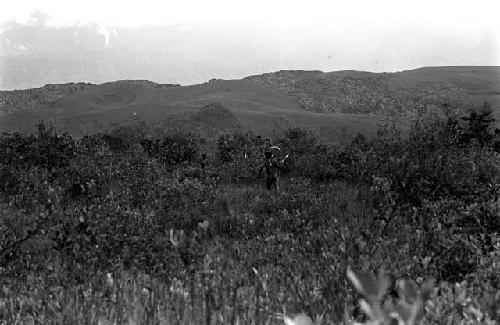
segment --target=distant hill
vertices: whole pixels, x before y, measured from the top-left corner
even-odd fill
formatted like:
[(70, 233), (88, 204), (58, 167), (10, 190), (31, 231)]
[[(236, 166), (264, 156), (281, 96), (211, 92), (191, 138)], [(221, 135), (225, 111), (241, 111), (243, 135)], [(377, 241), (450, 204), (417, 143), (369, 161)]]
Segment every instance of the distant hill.
[(89, 83), (68, 83), (64, 84), (48, 84), (43, 87), (23, 90), (4, 91), (0, 91), (0, 111), (9, 112), (26, 109), (37, 108), (44, 108), (50, 105), (53, 101), (75, 92), (96, 85)]
[(246, 79), (267, 86), (276, 88), (296, 98), (306, 110), (325, 113), (373, 113), (398, 114), (410, 112), (416, 108), (433, 106), (438, 107), (448, 103), (451, 107), (461, 108), (486, 101), (490, 102), (495, 110), (500, 110), (500, 67), (430, 67), (394, 73), (374, 73), (354, 71), (341, 71), (325, 73), (318, 71), (282, 71), (247, 77)]
[(374, 131), (378, 123), (396, 118), (403, 127), (409, 123), (409, 114), (421, 107), (439, 107), (446, 102), (456, 109), (485, 101), (490, 102), (498, 120), (500, 120), (500, 67), (435, 67), (392, 73), (374, 73), (354, 71), (341, 71), (325, 73), (318, 71), (283, 71), (248, 77), (241, 80), (213, 80), (199, 85), (187, 86), (160, 84), (143, 80), (128, 80), (112, 82), (97, 85), (80, 83), (53, 85), (33, 89), (0, 92), (0, 131), (31, 131), (38, 120), (48, 121), (76, 136), (80, 136), (109, 129), (115, 125), (145, 121), (160, 133), (170, 130), (196, 130), (205, 136), (212, 137), (227, 130), (251, 130), (270, 137), (279, 135), (290, 126), (310, 128), (320, 136), (339, 142), (345, 142), (358, 132), (369, 133)]
[(370, 132), (376, 129), (377, 123), (383, 121), (383, 117), (378, 117), (347, 114), (327, 114), (311, 112), (303, 109), (295, 98), (275, 89), (271, 89), (247, 80), (213, 80), (200, 85), (177, 87), (139, 87), (130, 82), (118, 81), (92, 86), (59, 98), (39, 108), (23, 109), (10, 112), (0, 112), (0, 131), (32, 131), (36, 122), (40, 120), (48, 121), (78, 137), (87, 134), (110, 129), (119, 124), (131, 124), (143, 120), (156, 130), (167, 129), (202, 129), (202, 133), (213, 135), (228, 128), (254, 131), (265, 136), (273, 137), (282, 134), (288, 127), (295, 126), (310, 128), (321, 137), (343, 142), (359, 132)]
[[(48, 84), (39, 88), (34, 88), (23, 90), (0, 91), (0, 111), (9, 112), (26, 109), (35, 108), (47, 108), (56, 100), (84, 89), (96, 86), (95, 84), (78, 82), (80, 83)], [(116, 85), (121, 84), (130, 86), (132, 88), (164, 88), (178, 86), (174, 84), (159, 84), (145, 80), (124, 80), (114, 82)]]

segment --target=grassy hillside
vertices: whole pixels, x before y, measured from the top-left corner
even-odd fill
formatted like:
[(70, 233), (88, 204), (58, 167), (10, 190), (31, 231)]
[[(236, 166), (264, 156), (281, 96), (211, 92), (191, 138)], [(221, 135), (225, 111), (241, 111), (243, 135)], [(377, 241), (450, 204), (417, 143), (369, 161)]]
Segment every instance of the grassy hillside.
[(93, 84), (87, 83), (68, 83), (66, 84), (61, 84), (45, 85), (44, 87), (22, 90), (4, 91), (0, 91), (0, 112), (11, 112), (25, 109), (42, 108), (49, 106), (53, 101), (83, 89), (94, 86)]
[[(79, 136), (108, 129), (117, 124), (126, 124), (144, 120), (154, 128), (169, 127), (182, 128), (188, 130), (197, 125), (187, 116), (210, 104), (222, 105), (232, 113), (243, 130), (252, 130), (267, 136), (277, 136), (291, 126), (307, 127), (315, 130), (319, 135), (341, 141), (348, 139), (358, 132), (371, 132), (382, 119), (365, 116), (319, 114), (304, 110), (293, 97), (246, 80), (213, 80), (204, 84), (191, 86), (167, 88), (145, 87), (137, 87), (129, 82), (112, 82), (85, 89), (54, 101), (49, 106), (42, 109), (23, 110), (11, 113), (3, 113), (0, 123), (0, 131), (32, 130), (38, 120), (50, 121), (58, 127), (69, 131), (72, 135)], [(205, 111), (206, 126), (221, 130), (232, 125), (225, 125), (208, 117)]]
[[(34, 88), (22, 90), (0, 91), (0, 112), (12, 112), (27, 109), (37, 109), (50, 107), (56, 100), (83, 90), (89, 88), (95, 87), (95, 84), (79, 82), (80, 83), (48, 84), (39, 88)], [(178, 86), (180, 85), (168, 84), (159, 84), (145, 80), (122, 80), (115, 82), (115, 84), (128, 87), (132, 89), (139, 88), (165, 88)], [(101, 84), (102, 88), (106, 88), (105, 84)]]
[(245, 79), (261, 84), (274, 87), (296, 98), (306, 110), (317, 112), (344, 113), (370, 113), (405, 114), (421, 107), (439, 107), (445, 103), (449, 103), (452, 107), (461, 108), (486, 101), (490, 102), (496, 112), (500, 112), (500, 67), (431, 67), (394, 73), (374, 73), (355, 71), (340, 71), (325, 73), (318, 71), (282, 71), (249, 77)]
[[(449, 104), (451, 109), (462, 110), (485, 101), (490, 102), (496, 118), (500, 121), (500, 67), (432, 67), (394, 73), (374, 73), (354, 71), (341, 71), (325, 73), (318, 71), (283, 71), (248, 77), (242, 80), (215, 80), (199, 85), (176, 87), (145, 81), (120, 81), (75, 88), (64, 85), (29, 90), (0, 93), (3, 107), (0, 111), (0, 131), (32, 130), (35, 123), (40, 120), (49, 121), (77, 136), (103, 131), (119, 124), (128, 124), (143, 120), (161, 133), (167, 129), (201, 130), (204, 135), (210, 134), (214, 136), (220, 131), (236, 126), (244, 130), (251, 130), (269, 137), (279, 137), (290, 125), (313, 129), (320, 137), (339, 142), (345, 142), (358, 132), (369, 134), (375, 130), (377, 124), (387, 118), (398, 117), (400, 125), (404, 127), (415, 113), (429, 109), (441, 109), (443, 104)], [(200, 116), (194, 119), (191, 115), (210, 104), (220, 105), (235, 116), (229, 120), (210, 118), (205, 111), (201, 122)]]

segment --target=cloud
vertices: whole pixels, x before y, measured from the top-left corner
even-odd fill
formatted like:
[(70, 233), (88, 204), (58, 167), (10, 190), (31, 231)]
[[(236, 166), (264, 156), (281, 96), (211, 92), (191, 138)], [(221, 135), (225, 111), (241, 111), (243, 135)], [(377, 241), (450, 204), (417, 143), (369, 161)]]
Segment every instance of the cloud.
[(255, 0), (251, 1), (241, 0), (140, 0), (94, 0), (78, 1), (56, 0), (15, 0), (3, 2), (0, 14), (0, 23), (13, 18), (20, 22), (26, 22), (34, 9), (48, 14), (45, 23), (52, 26), (69, 26), (80, 20), (88, 20), (107, 26), (132, 27), (206, 22), (233, 23), (239, 22), (256, 23), (262, 22), (282, 24), (293, 24), (297, 22), (315, 23), (319, 21), (332, 25), (352, 21), (367, 26), (373, 23), (387, 25), (396, 23), (413, 24), (423, 29), (430, 25), (452, 25), (459, 27), (464, 24), (470, 28), (479, 25), (499, 26), (496, 13), (500, 12), (500, 3), (496, 0), (438, 0), (403, 1), (399, 0), (308, 0)]
[[(57, 82), (61, 80), (102, 82), (122, 78), (152, 79), (159, 82), (188, 84), (215, 78), (239, 78), (247, 75), (285, 69), (326, 70), (352, 69), (375, 71), (394, 71), (428, 65), (467, 64), (487, 65), (500, 64), (499, 45), (499, 29), (492, 28), (491, 6), (455, 4), (447, 0), (432, 5), (429, 0), (408, 4), (393, 0), (367, 1), (353, 0), (346, 2), (312, 0), (308, 2), (291, 0), (240, 2), (233, 0), (216, 0), (208, 2), (189, 0), (172, 2), (147, 0), (118, 2), (89, 0), (85, 2), (57, 1), (46, 0), (35, 2), (26, 16), (10, 11), (10, 18), (0, 25), (0, 55), (26, 60), (32, 57), (42, 58), (37, 62), (22, 62), (18, 66), (36, 66), (37, 72), (30, 71), (31, 75), (18, 73), (20, 68), (12, 67), (9, 80), (2, 74), (4, 87), (31, 86), (35, 79), (40, 84)], [(44, 8), (33, 11), (37, 3), (44, 4)], [(8, 1), (13, 4), (27, 2), (23, 0)], [(44, 80), (56, 75), (58, 80)]]
[(106, 28), (101, 27), (98, 31), (98, 33), (104, 36), (104, 43), (106, 47), (109, 46), (111, 34), (112, 34), (110, 30)]

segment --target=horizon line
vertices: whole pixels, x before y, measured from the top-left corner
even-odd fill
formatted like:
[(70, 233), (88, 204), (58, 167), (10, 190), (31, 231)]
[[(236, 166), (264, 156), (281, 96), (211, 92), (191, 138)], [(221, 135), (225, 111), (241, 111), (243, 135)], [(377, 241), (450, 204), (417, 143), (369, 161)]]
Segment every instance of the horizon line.
[(82, 83), (86, 84), (99, 85), (122, 81), (146, 81), (155, 83), (161, 85), (174, 85), (182, 87), (189, 86), (200, 85), (211, 81), (212, 80), (218, 80), (229, 81), (242, 80), (249, 77), (282, 72), (317, 72), (326, 74), (340, 72), (358, 72), (376, 74), (392, 74), (431, 68), (433, 69), (438, 68), (500, 68), (500, 65), (440, 65), (438, 66), (422, 66), (410, 69), (391, 71), (379, 71), (377, 72), (365, 70), (361, 70), (347, 69), (326, 71), (320, 70), (290, 69), (284, 69), (248, 75), (241, 78), (230, 79), (226, 79), (214, 77), (202, 83), (182, 84), (173, 82), (171, 83), (163, 83), (148, 79), (119, 79), (101, 82), (102, 83), (96, 83), (89, 81), (82, 80), (78, 81), (72, 81), (57, 83), (47, 83), (42, 86), (37, 87), (8, 89), (0, 89), (0, 92), (13, 91), (19, 91), (42, 88), (53, 85), (77, 84)]

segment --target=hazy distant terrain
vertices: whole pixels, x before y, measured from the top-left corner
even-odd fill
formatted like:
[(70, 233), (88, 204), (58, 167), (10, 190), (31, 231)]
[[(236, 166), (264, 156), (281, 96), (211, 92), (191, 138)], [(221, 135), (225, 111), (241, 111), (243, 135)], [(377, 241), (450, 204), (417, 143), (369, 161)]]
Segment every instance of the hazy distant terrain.
[(199, 85), (187, 86), (160, 84), (144, 80), (125, 80), (96, 85), (81, 83), (50, 85), (34, 89), (0, 92), (0, 131), (31, 130), (38, 120), (49, 121), (77, 136), (109, 129), (114, 125), (145, 121), (161, 133), (163, 129), (197, 130), (212, 137), (219, 131), (237, 128), (254, 131), (270, 136), (278, 134), (292, 125), (314, 129), (321, 136), (344, 142), (358, 132), (372, 132), (377, 124), (389, 117), (398, 117), (403, 124), (415, 110), (449, 104), (452, 110), (480, 104), (484, 101), (491, 103), (496, 117), (500, 117), (500, 67), (433, 67), (394, 73), (373, 73), (354, 71), (342, 71), (325, 73), (320, 71), (282, 71), (247, 77), (241, 80), (213, 80)]
[(421, 30), (416, 34), (406, 29), (391, 29), (390, 33), (375, 24), (368, 29), (354, 21), (344, 24), (342, 28), (319, 24), (309, 24), (298, 21), (295, 25), (263, 24), (186, 23), (174, 25), (129, 28), (114, 26), (103, 26), (87, 21), (80, 21), (68, 26), (52, 26), (46, 22), (47, 17), (41, 13), (26, 24), (12, 21), (0, 25), (0, 90), (27, 89), (49, 84), (75, 82), (101, 83), (114, 80), (145, 79), (160, 83), (169, 83), (187, 85), (202, 83), (212, 78), (238, 79), (251, 75), (280, 70), (318, 70), (327, 71), (351, 69), (365, 71), (400, 71), (424, 66), (459, 65), (497, 65), (498, 52), (493, 34), (472, 34), (458, 38), (454, 27), (447, 31)]
[[(27, 130), (33, 129), (35, 123), (40, 120), (49, 121), (77, 136), (105, 130), (117, 124), (127, 124), (145, 120), (155, 128), (170, 127), (189, 129), (201, 114), (210, 124), (210, 120), (206, 111), (199, 110), (208, 105), (217, 104), (231, 112), (231, 117), (227, 121), (227, 127), (232, 128), (234, 124), (233, 115), (239, 122), (238, 126), (245, 130), (251, 130), (270, 136), (276, 133), (280, 133), (291, 126), (301, 126), (315, 129), (322, 135), (342, 139), (349, 138), (358, 131), (373, 130), (380, 119), (367, 116), (321, 114), (304, 110), (295, 98), (276, 90), (267, 88), (248, 80), (214, 80), (204, 84), (191, 86), (163, 88), (138, 86), (136, 81), (120, 81), (93, 86), (60, 98), (39, 109), (25, 109), (9, 113), (1, 112), (0, 131)], [(219, 121), (214, 126), (223, 131), (223, 121)], [(230, 116), (222, 113), (223, 118)]]
[[(371, 132), (380, 121), (397, 116), (403, 125), (415, 111), (449, 104), (452, 109), (460, 109), (486, 101), (491, 102), (496, 118), (500, 119), (500, 67), (474, 66), (435, 67), (389, 73), (380, 73), (346, 70), (330, 72), (295, 70), (300, 69), (393, 71), (409, 67), (447, 64), (456, 65), (467, 64), (476, 65), (495, 61), (496, 51), (487, 35), (479, 39), (453, 38), (446, 34), (423, 32), (411, 39), (405, 30), (394, 30), (390, 36), (374, 27), (369, 31), (351, 24), (345, 26), (346, 30), (300, 24), (294, 26), (186, 23), (174, 25), (131, 28), (104, 26), (86, 21), (59, 27), (48, 25), (44, 14), (38, 14), (27, 24), (12, 21), (0, 25), (0, 90), (0, 119), (0, 131), (29, 130), (39, 120), (50, 121), (78, 136), (110, 128), (117, 123), (147, 122), (158, 130), (175, 128), (196, 129), (208, 134), (234, 127), (270, 135), (281, 132), (291, 126), (311, 127), (320, 135), (342, 141), (359, 132)], [(212, 104), (217, 106), (215, 119), (210, 119), (202, 108)], [(389, 40), (398, 47), (396, 51), (384, 45)], [(433, 46), (421, 47), (422, 41)]]
[(354, 71), (344, 71), (324, 73), (319, 71), (283, 71), (244, 78), (268, 86), (274, 86), (297, 98), (306, 110), (318, 112), (367, 113), (381, 112), (386, 113), (403, 113), (419, 107), (432, 106), (439, 107), (446, 103), (455, 107), (481, 103), (486, 100), (496, 107), (500, 104), (500, 67), (432, 67), (393, 73), (374, 73)]
[[(43, 22), (37, 24), (25, 25), (13, 22), (1, 26), (4, 30), (0, 35), (0, 90), (24, 89), (43, 86), (48, 83), (64, 83), (78, 81), (94, 83), (103, 83), (111, 80), (134, 79), (146, 79), (161, 83), (195, 84), (204, 82), (212, 78), (235, 79), (255, 73), (296, 67), (330, 69), (332, 62), (328, 57), (331, 52), (331, 46), (326, 40), (319, 48), (307, 40), (314, 38), (304, 31), (290, 32), (287, 40), (280, 39), (277, 35), (281, 30), (260, 30), (254, 26), (249, 27), (241, 26), (236, 30), (225, 25), (186, 24), (128, 29), (119, 27), (104, 29), (93, 23), (82, 23), (69, 27), (57, 28), (45, 26)], [(294, 39), (297, 33), (304, 34), (301, 41)], [(340, 55), (335, 62), (340, 62)]]

